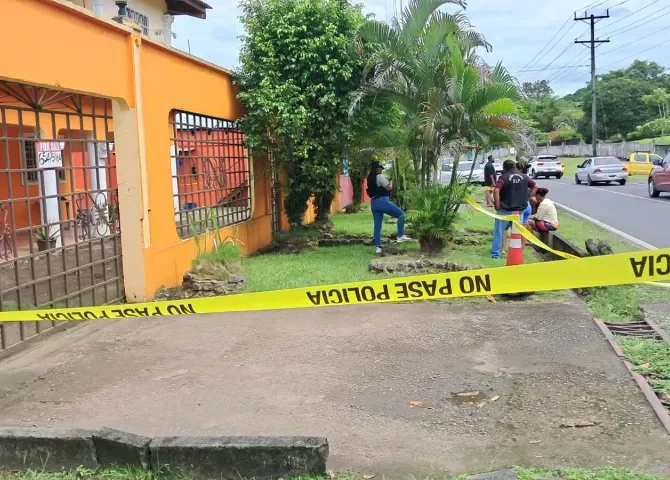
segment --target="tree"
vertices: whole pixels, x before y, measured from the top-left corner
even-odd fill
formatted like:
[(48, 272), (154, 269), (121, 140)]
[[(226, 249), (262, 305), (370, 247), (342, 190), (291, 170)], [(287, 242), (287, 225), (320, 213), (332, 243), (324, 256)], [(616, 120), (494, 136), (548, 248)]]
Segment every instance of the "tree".
[(246, 30), (240, 53), (241, 67), (235, 78), (241, 90), (239, 97), (246, 111), (241, 122), (251, 154), (271, 157), (277, 167), (285, 173), (287, 182), (284, 206), (292, 229), (301, 225), (308, 199), (314, 194), (318, 219), (327, 218), (331, 203), (337, 190), (337, 177), (347, 126), (347, 112), (351, 91), (358, 85), (354, 73), (359, 66), (350, 49), (353, 32), (363, 20), (360, 10), (345, 0), (242, 0), (242, 22)]
[[(644, 97), (652, 94), (657, 88), (670, 88), (670, 76), (664, 72), (664, 68), (656, 63), (636, 60), (627, 68), (613, 71), (598, 76), (598, 85), (597, 90), (598, 98), (597, 113), (600, 119), (599, 123), (598, 136), (603, 139), (612, 136), (620, 136), (625, 138), (640, 126), (646, 124), (655, 119), (658, 105), (645, 103)], [(590, 98), (591, 92), (590, 87), (584, 87), (563, 99), (581, 103), (584, 116), (578, 123), (578, 132), (591, 141), (591, 128), (590, 121), (592, 104)]]
[(540, 101), (548, 97), (552, 97), (554, 93), (547, 80), (540, 80), (533, 82), (524, 82), (522, 88), (522, 96), (526, 99)]
[(446, 66), (445, 59), (450, 55), (446, 41), (450, 36), (458, 42), (463, 56), (475, 64), (478, 60), (475, 51), (477, 47), (491, 48), (484, 38), (472, 29), (465, 15), (461, 13), (452, 14), (439, 11), (440, 7), (451, 4), (464, 7), (462, 0), (411, 0), (403, 12), (400, 20), (394, 20), (391, 25), (374, 20), (368, 20), (359, 28), (357, 40), (366, 46), (367, 60), (364, 75), (365, 80), (359, 88), (352, 104), (351, 111), (355, 113), (363, 99), (369, 96), (386, 99), (395, 103), (405, 115), (404, 126), (409, 131), (407, 148), (411, 151), (417, 179), (425, 186), (431, 179), (431, 170), (435, 170), (442, 148), (442, 144), (420, 130), (419, 119), (435, 89), (442, 85)]

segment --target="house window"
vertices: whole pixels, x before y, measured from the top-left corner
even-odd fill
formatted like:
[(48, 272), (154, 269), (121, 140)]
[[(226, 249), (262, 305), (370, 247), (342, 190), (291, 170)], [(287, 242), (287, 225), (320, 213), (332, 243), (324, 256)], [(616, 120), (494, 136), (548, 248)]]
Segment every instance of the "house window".
[(142, 28), (143, 35), (149, 37), (149, 20), (147, 16), (140, 13), (130, 8), (127, 8), (128, 17), (132, 20), (139, 24)]
[(35, 141), (23, 141), (23, 164), (25, 169), (24, 178), (25, 183), (36, 183), (38, 179), (37, 163), (36, 156)]

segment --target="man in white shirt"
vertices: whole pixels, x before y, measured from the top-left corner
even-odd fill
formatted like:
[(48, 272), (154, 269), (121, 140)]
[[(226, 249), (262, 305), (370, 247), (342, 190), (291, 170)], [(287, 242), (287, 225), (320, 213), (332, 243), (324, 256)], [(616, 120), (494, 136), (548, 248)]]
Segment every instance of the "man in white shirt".
[(553, 202), (547, 198), (549, 191), (547, 188), (538, 188), (535, 197), (537, 201), (537, 210), (536, 214), (531, 216), (529, 221), (529, 225), (533, 230), (541, 232), (548, 232), (558, 230), (559, 224), (557, 210)]

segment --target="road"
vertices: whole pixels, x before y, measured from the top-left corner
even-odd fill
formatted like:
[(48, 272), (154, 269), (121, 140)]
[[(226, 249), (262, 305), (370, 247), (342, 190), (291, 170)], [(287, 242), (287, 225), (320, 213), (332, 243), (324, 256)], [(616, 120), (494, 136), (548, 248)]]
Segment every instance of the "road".
[(636, 183), (630, 182), (623, 186), (616, 184), (590, 187), (584, 184), (576, 185), (573, 180), (565, 177), (561, 180), (551, 179), (544, 179), (538, 180), (538, 185), (550, 189), (549, 197), (555, 201), (625, 233), (657, 248), (670, 248), (670, 194), (662, 193), (659, 198), (653, 199), (648, 196), (646, 183), (640, 182)]

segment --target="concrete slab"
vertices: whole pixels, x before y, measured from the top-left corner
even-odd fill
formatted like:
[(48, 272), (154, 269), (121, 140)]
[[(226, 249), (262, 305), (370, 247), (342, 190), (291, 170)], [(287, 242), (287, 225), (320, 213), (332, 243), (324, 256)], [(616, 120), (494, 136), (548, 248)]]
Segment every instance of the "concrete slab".
[[(290, 435), (327, 436), (330, 444), (329, 468), (399, 476), (485, 471), (513, 464), (559, 467), (566, 466), (597, 467), (612, 464), (669, 476), (667, 454), (670, 442), (638, 388), (591, 319), (586, 307), (576, 303), (469, 305), (407, 304), (122, 321), (92, 323), (55, 337), (0, 363), (0, 425), (81, 427), (96, 428), (104, 425), (149, 436), (194, 435)], [(411, 407), (410, 401), (438, 402), (438, 408)], [(455, 392), (480, 392), (470, 396), (454, 396)]]

